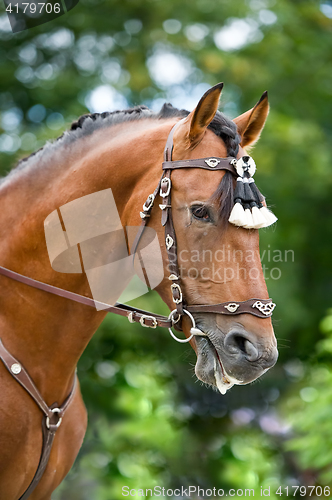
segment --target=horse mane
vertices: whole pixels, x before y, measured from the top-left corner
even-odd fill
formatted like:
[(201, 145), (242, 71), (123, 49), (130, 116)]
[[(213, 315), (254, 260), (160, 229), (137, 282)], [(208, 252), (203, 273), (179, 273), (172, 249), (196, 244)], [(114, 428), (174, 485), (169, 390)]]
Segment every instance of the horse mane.
[[(159, 112), (155, 112), (143, 105), (133, 107), (128, 109), (109, 112), (85, 114), (71, 124), (70, 129), (66, 131), (59, 137), (53, 141), (49, 141), (40, 149), (19, 161), (13, 172), (20, 170), (29, 164), (31, 160), (42, 159), (44, 153), (54, 150), (63, 145), (69, 145), (79, 139), (90, 135), (98, 129), (110, 127), (117, 124), (145, 119), (166, 119), (174, 117), (178, 117), (182, 118), (189, 115), (189, 111), (173, 107), (170, 103), (165, 103)], [(228, 156), (237, 157), (240, 140), (235, 123), (218, 110), (215, 116), (208, 127), (213, 133), (222, 139), (226, 146)], [(227, 221), (232, 207), (233, 193), (233, 178), (231, 173), (226, 171), (220, 184), (211, 199), (213, 201), (217, 201), (222, 222)]]

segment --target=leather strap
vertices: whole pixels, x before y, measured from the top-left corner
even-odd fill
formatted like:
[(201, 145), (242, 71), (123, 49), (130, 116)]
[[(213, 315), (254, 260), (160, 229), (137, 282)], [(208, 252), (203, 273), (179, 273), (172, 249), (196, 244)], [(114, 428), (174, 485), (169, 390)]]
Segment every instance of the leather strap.
[(77, 376), (75, 375), (73, 386), (70, 393), (60, 408), (56, 402), (50, 407), (48, 407), (28, 373), (20, 362), (15, 357), (14, 358), (4, 346), (0, 338), (0, 358), (10, 374), (28, 393), (44, 414), (42, 422), (43, 440), (41, 457), (34, 477), (28, 488), (19, 500), (26, 500), (37, 486), (47, 466), (55, 434), (60, 425), (65, 412), (72, 401), (74, 396), (77, 382)]
[(265, 318), (272, 316), (273, 311), (276, 305), (272, 301), (272, 299), (257, 299), (253, 298), (240, 302), (232, 301), (210, 305), (191, 305), (186, 307), (187, 310), (192, 313), (213, 313), (227, 315), (237, 315), (247, 313), (258, 317)]
[(102, 306), (104, 312), (110, 312), (127, 317), (132, 322), (140, 322), (143, 326), (147, 326), (155, 328), (157, 326), (169, 328), (171, 326), (171, 322), (166, 316), (159, 315), (137, 308), (124, 304), (117, 303), (113, 306), (99, 302), (87, 297), (38, 281), (15, 272), (0, 266), (0, 275), (3, 275), (9, 278), (45, 292), (65, 298), (81, 304), (95, 308), (97, 305)]
[[(199, 168), (208, 170), (212, 171), (221, 170), (225, 170), (230, 171), (235, 177), (239, 177), (234, 167), (230, 162), (235, 159), (231, 157), (227, 158), (211, 157), (206, 158), (185, 160), (169, 161), (164, 161), (162, 165), (163, 170), (172, 170), (184, 168)], [(215, 163), (215, 166), (210, 166)], [(207, 163), (209, 161), (210, 165)]]

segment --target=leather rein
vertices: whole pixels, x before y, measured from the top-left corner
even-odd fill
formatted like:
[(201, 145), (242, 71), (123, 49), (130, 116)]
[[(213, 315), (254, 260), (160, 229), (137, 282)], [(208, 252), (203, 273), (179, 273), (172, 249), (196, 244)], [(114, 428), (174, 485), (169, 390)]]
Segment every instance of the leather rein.
[[(135, 254), (144, 231), (147, 226), (156, 197), (160, 195), (162, 202), (159, 206), (162, 212), (161, 222), (165, 229), (165, 242), (169, 265), (172, 297), (175, 307), (168, 317), (160, 315), (119, 303), (112, 306), (98, 302), (92, 299), (36, 280), (0, 266), (0, 275), (38, 289), (94, 308), (98, 305), (102, 306), (103, 312), (109, 312), (127, 317), (130, 323), (138, 322), (144, 327), (166, 327), (174, 339), (182, 343), (189, 342), (195, 335), (202, 336), (207, 335), (197, 328), (192, 313), (213, 313), (233, 316), (246, 313), (262, 318), (271, 317), (275, 305), (271, 299), (260, 299), (252, 298), (245, 301), (230, 301), (218, 304), (194, 305), (187, 305), (181, 288), (181, 280), (177, 256), (177, 246), (172, 214), (171, 195), (171, 174), (173, 170), (181, 168), (200, 168), (213, 171), (218, 170), (226, 170), (237, 176), (234, 165), (236, 158), (221, 158), (217, 157), (187, 160), (172, 161), (174, 131), (183, 120), (179, 120), (173, 127), (168, 137), (164, 151), (163, 174), (154, 192), (149, 195), (140, 214), (142, 222), (131, 249), (131, 254)], [(61, 423), (65, 412), (74, 398), (77, 381), (76, 373), (71, 392), (60, 407), (56, 402), (50, 407), (46, 404), (28, 373), (20, 362), (9, 353), (0, 339), (0, 358), (9, 372), (15, 379), (29, 394), (44, 414), (42, 422), (43, 440), (41, 457), (34, 477), (28, 488), (19, 500), (26, 500), (37, 486), (47, 466), (55, 434)], [(182, 339), (177, 338), (170, 328), (174, 327), (181, 331), (179, 325), (180, 321), (185, 315), (189, 316), (192, 323), (190, 338)]]

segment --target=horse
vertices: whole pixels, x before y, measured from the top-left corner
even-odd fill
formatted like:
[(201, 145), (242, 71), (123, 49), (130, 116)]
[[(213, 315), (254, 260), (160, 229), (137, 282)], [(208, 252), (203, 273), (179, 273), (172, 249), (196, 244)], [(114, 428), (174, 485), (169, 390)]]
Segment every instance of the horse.
[[(0, 498), (9, 499), (47, 500), (69, 472), (82, 444), (87, 426), (87, 415), (76, 375), (76, 366), (84, 350), (108, 311), (90, 307), (91, 293), (85, 273), (58, 273), (51, 267), (45, 239), (44, 222), (51, 213), (74, 200), (111, 188), (123, 227), (141, 225), (151, 227), (157, 234), (163, 259), (164, 275), (156, 290), (172, 312), (164, 326), (175, 325), (181, 317), (182, 332), (197, 354), (195, 373), (199, 379), (223, 392), (234, 384), (244, 385), (258, 378), (276, 363), (278, 353), (271, 320), (271, 307), (260, 261), (258, 230), (228, 223), (237, 182), (230, 167), (215, 168), (224, 158), (248, 161), (247, 148), (258, 140), (269, 111), (267, 93), (248, 111), (231, 121), (218, 110), (222, 83), (207, 90), (192, 113), (177, 109), (166, 103), (158, 114), (142, 106), (123, 111), (84, 115), (58, 139), (20, 162), (1, 182), (1, 265), (4, 270), (0, 276), (2, 361), (0, 367), (1, 406), (0, 411)], [(41, 421), (43, 407), (48, 420), (48, 427), (57, 432), (45, 467), (33, 489), (29, 490), (37, 469), (43, 444)], [(177, 262), (169, 262), (171, 240), (165, 241), (159, 210), (152, 209), (150, 192), (159, 197), (164, 218), (171, 220), (176, 247)], [(130, 308), (121, 311), (130, 321), (139, 320), (144, 327), (162, 324), (162, 318), (133, 312)], [(52, 415), (59, 417), (66, 401), (66, 413), (51, 426)], [(189, 161), (187, 168), (176, 168), (181, 160)], [(203, 159), (204, 166), (198, 169), (197, 159)], [(250, 259), (242, 258), (248, 250), (252, 254)], [(168, 145), (166, 157), (162, 158), (166, 141)], [(47, 286), (54, 288), (52, 293), (44, 293)], [(205, 251), (210, 258), (198, 258)], [(222, 305), (219, 309), (212, 306), (217, 301)], [(172, 171), (172, 189), (170, 193), (170, 175)], [(221, 252), (230, 256), (221, 260)], [(174, 278), (174, 270), (181, 274)], [(195, 273), (191, 270), (195, 260)], [(60, 289), (68, 293), (61, 296)]]

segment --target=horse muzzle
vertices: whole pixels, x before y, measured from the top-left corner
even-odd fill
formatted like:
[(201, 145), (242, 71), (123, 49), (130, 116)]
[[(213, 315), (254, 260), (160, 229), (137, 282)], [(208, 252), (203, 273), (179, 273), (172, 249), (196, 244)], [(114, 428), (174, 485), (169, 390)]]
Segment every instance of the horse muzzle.
[(234, 385), (244, 385), (253, 381), (262, 375), (270, 368), (274, 366), (278, 357), (278, 352), (275, 339), (271, 340), (263, 340), (248, 332), (243, 329), (233, 328), (225, 335), (221, 335), (220, 332), (206, 335), (200, 337), (196, 335), (197, 355), (197, 362), (195, 368), (196, 375), (201, 381), (217, 387), (219, 391), (223, 394)]

